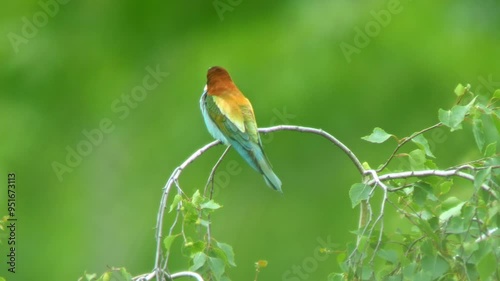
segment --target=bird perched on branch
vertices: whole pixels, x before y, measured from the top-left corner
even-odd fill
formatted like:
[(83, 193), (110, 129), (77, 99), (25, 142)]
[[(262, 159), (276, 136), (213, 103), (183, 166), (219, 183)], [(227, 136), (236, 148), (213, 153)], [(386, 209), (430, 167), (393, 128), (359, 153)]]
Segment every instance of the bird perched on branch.
[(280, 192), (282, 183), (273, 171), (270, 163), (264, 152), (261, 141), (252, 106), (248, 99), (246, 98), (233, 82), (228, 72), (222, 67), (214, 66), (209, 69), (207, 73), (207, 82), (200, 100), (200, 106), (205, 123), (209, 132), (215, 139), (219, 140), (226, 145), (231, 145), (253, 169), (262, 174), (267, 185)]

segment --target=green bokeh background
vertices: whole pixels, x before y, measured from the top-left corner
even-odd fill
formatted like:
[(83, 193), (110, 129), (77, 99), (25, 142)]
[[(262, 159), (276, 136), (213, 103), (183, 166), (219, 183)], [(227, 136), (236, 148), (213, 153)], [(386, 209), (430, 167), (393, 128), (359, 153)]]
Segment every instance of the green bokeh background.
[[(394, 142), (376, 146), (359, 139), (377, 126), (401, 136), (437, 123), (437, 108), (449, 108), (454, 102), (453, 89), (459, 83), (471, 83), (472, 89), (487, 91), (484, 80), (500, 81), (500, 22), (498, 1), (435, 1), (431, 3), (403, 0), (399, 3), (401, 11), (394, 15), (378, 30), (373, 29), (368, 43), (347, 59), (339, 46), (343, 42), (353, 45), (357, 27), (363, 30), (374, 20), (373, 14), (386, 10), (391, 1), (219, 1), (234, 6), (219, 14), (213, 1), (72, 1), (58, 6), (58, 11), (36, 30), (34, 36), (15, 48), (8, 34), (22, 35), (23, 17), (30, 21), (44, 10), (38, 1), (5, 2), (0, 12), (0, 127), (1, 215), (5, 214), (7, 171), (17, 174), (17, 274), (5, 272), (5, 232), (2, 237), (0, 275), (10, 280), (76, 280), (84, 271), (101, 273), (111, 266), (124, 266), (134, 275), (150, 271), (153, 267), (155, 246), (154, 227), (162, 188), (173, 169), (197, 149), (212, 140), (204, 126), (198, 104), (208, 67), (218, 65), (226, 67), (253, 105), (260, 127), (278, 124), (276, 111), (294, 115), (286, 123), (320, 128), (333, 134), (351, 148), (361, 160), (377, 167), (394, 148)], [(284, 273), (311, 256), (319, 245), (317, 239), (331, 240), (341, 246), (355, 238), (349, 231), (356, 228), (358, 209), (351, 209), (348, 188), (360, 179), (355, 168), (341, 151), (320, 137), (292, 132), (278, 132), (264, 137), (266, 151), (283, 183), (284, 197), (267, 188), (263, 180), (232, 151), (221, 165), (224, 170), (230, 161), (236, 161), (243, 171), (231, 177), (216, 198), (224, 207), (213, 216), (213, 236), (233, 246), (238, 266), (228, 273), (233, 280), (253, 280), (255, 261), (267, 259), (270, 265), (260, 273), (259, 280), (286, 280)], [(451, 134), (443, 132), (438, 136), (429, 136), (440, 166), (457, 164), (478, 156), (471, 134), (461, 131)], [(66, 146), (74, 148), (85, 138), (81, 131), (96, 129), (105, 117), (113, 121), (114, 128), (76, 167), (59, 181), (52, 167), (54, 161), (65, 163)], [(122, 119), (112, 108), (112, 103), (141, 83), (148, 67), (158, 67), (169, 76)], [(209, 172), (223, 150), (221, 145), (208, 152), (185, 171), (181, 178), (181, 185), (188, 195), (204, 186)], [(339, 269), (334, 254), (308, 274), (308, 280), (324, 280), (329, 273)], [(175, 252), (170, 264), (172, 271), (187, 269), (187, 259)], [(398, 226), (398, 217), (387, 216), (388, 229)]]

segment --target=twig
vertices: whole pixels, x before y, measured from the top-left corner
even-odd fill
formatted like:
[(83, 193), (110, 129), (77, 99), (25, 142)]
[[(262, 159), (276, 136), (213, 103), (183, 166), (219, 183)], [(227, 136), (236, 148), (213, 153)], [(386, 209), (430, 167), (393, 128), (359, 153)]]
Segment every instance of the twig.
[(383, 218), (385, 210), (385, 204), (388, 198), (388, 188), (379, 178), (377, 172), (376, 172), (372, 170), (368, 170), (370, 171), (374, 181), (375, 181), (376, 185), (378, 185), (382, 188), (384, 192), (382, 201), (379, 213), (379, 215), (372, 225), (372, 229), (370, 231), (369, 237), (371, 237), (371, 234), (375, 227), (378, 222), (380, 221), (380, 228), (379, 235), (376, 246), (373, 253), (370, 263), (373, 263), (375, 257), (381, 243), (383, 231), (384, 229), (384, 222)]
[[(463, 178), (468, 180), (474, 182), (474, 176), (460, 171), (459, 169), (453, 169), (451, 170), (430, 170), (412, 171), (392, 173), (387, 174), (379, 176), (379, 180), (382, 181), (397, 179), (403, 178), (418, 177), (424, 177), (433, 176), (446, 177), (455, 176)], [(496, 198), (498, 198), (497, 196), (491, 189), (487, 184), (482, 184), (481, 187), (482, 188)], [(376, 181), (372, 179), (366, 184), (373, 185)]]
[[(370, 202), (369, 200), (363, 200), (361, 203), (359, 224), (358, 225), (358, 231), (363, 227), (361, 234), (358, 234), (357, 237), (356, 245), (352, 252), (351, 253), (348, 258), (348, 259), (351, 264), (352, 259), (359, 248), (360, 245), (362, 240), (360, 239), (363, 237), (371, 223), (373, 218), (373, 213)], [(370, 192), (369, 197), (371, 197), (376, 187), (375, 188), (374, 186)]]
[(485, 240), (491, 236), (492, 234), (498, 230), (498, 227), (495, 227), (487, 231), (487, 233), (482, 234), (474, 241), (477, 243)]
[[(206, 185), (204, 189), (204, 195), (206, 198), (206, 192), (209, 185), (211, 184), (210, 193), (210, 194), (209, 198), (212, 199), (213, 197), (214, 184), (213, 180), (217, 169), (220, 164), (225, 156), (228, 152), (232, 146), (228, 146), (224, 151), (212, 169), (209, 175), (209, 177)], [(207, 231), (207, 248), (209, 248), (211, 243), (211, 217), (209, 213), (207, 219), (208, 220)], [(201, 210), (200, 212), (200, 217), (201, 215)]]
[(403, 145), (410, 141), (417, 136), (433, 129), (438, 127), (442, 126), (442, 123), (441, 122), (429, 127), (424, 129), (418, 132), (413, 133), (412, 135), (408, 137), (403, 139), (403, 141), (399, 143), (391, 155), (388, 159), (381, 167), (376, 170), (378, 172), (382, 171), (383, 169), (387, 167), (387, 166), (390, 162), (395, 156), (396, 154)]
[(181, 272), (175, 273), (169, 276), (171, 277), (169, 278), (174, 279), (182, 277), (192, 277), (196, 279), (198, 281), (204, 281), (200, 274), (199, 274), (195, 272), (188, 271), (185, 271)]
[[(180, 206), (181, 202), (179, 202), (179, 203), (174, 221), (171, 226), (168, 233), (168, 236), (172, 235), (174, 229), (178, 221), (179, 217), (181, 213), (180, 210)], [(169, 254), (171, 252), (167, 251), (167, 253), (165, 253), (163, 268), (163, 270), (166, 270), (167, 262), (168, 264)], [(182, 233), (185, 242), (186, 238), (183, 230)]]
[[(183, 277), (192, 277), (196, 279), (198, 281), (204, 281), (204, 280), (201, 275), (195, 272), (189, 271), (181, 271), (183, 272), (179, 272), (169, 275), (165, 272), (162, 272), (169, 277), (167, 278), (171, 280), (172, 280)], [(132, 280), (137, 281), (148, 281), (153, 279), (157, 273), (155, 272), (150, 272), (152, 273), (143, 274), (132, 278)], [(160, 280), (162, 279), (158, 279), (156, 280)]]
[(225, 156), (228, 152), (230, 150), (231, 146), (228, 146), (222, 154), (212, 169), (209, 175), (209, 177), (205, 186), (204, 191), (204, 195), (206, 198), (206, 192), (209, 185), (212, 184), (212, 186), (210, 194), (210, 199), (212, 199), (213, 193), (213, 180), (217, 169), (220, 164)]

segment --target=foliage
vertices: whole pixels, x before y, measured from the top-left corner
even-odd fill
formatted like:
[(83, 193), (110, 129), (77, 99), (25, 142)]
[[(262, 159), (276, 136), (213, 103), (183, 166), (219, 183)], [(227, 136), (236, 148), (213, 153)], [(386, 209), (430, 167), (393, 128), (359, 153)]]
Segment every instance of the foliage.
[[(355, 232), (359, 241), (348, 246), (346, 252), (338, 258), (344, 272), (331, 274), (328, 280), (500, 280), (500, 272), (497, 265), (500, 264), (500, 233), (499, 176), (500, 159), (496, 151), (497, 145), (500, 110), (497, 104), (500, 97), (498, 91), (490, 98), (472, 93), (469, 86), (458, 85), (455, 91), (459, 101), (449, 110), (440, 109), (438, 115), (440, 123), (401, 139), (376, 127), (372, 134), (362, 139), (375, 143), (381, 143), (392, 137), (397, 139), (398, 147), (388, 162), (397, 158), (401, 162), (394, 168), (386, 163), (380, 166), (379, 177), (404, 171), (407, 166), (410, 171), (439, 170), (424, 133), (441, 126), (447, 127), (452, 132), (466, 127), (471, 129), (478, 148), (483, 157), (474, 161), (453, 167), (448, 167), (443, 171), (456, 171), (455, 175), (466, 170), (473, 180), (469, 183), (460, 180), (456, 177), (442, 177), (429, 173), (428, 177), (418, 178), (404, 177), (387, 181), (385, 186), (372, 185), (372, 193), (368, 188), (367, 182), (355, 184), (351, 187), (350, 196), (354, 207), (361, 203), (361, 210), (370, 218)], [(394, 211), (398, 213), (401, 220), (400, 226), (392, 233), (385, 230), (382, 219), (372, 220), (371, 205), (376, 199), (374, 189), (378, 187), (388, 195), (381, 201), (380, 219), (387, 212)], [(407, 153), (398, 153), (399, 147), (410, 140), (418, 147)], [(392, 210), (384, 206), (387, 202)]]
[(234, 252), (230, 245), (214, 240), (207, 232), (207, 235), (199, 235), (210, 228), (210, 215), (213, 211), (222, 207), (222, 206), (207, 198), (200, 195), (200, 191), (196, 190), (192, 197), (183, 199), (178, 204), (182, 213), (183, 220), (182, 225), (182, 230), (180, 233), (167, 236), (165, 240), (167, 245), (170, 237), (182, 236), (183, 240), (183, 253), (191, 259), (191, 265), (189, 270), (198, 272), (204, 275), (206, 280), (229, 280), (225, 273), (226, 267), (236, 266), (234, 259)]
[(77, 280), (79, 281), (129, 281), (133, 280), (131, 274), (127, 272), (125, 268), (113, 268), (104, 273), (99, 277), (98, 278), (96, 274), (90, 274), (86, 273), (81, 277)]

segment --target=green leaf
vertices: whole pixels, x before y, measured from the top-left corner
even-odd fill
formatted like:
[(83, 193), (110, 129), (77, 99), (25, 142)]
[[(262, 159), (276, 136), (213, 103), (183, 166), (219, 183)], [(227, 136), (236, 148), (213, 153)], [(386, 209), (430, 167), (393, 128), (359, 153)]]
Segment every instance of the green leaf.
[(380, 249), (379, 250), (377, 253), (378, 256), (385, 260), (390, 262), (394, 264), (398, 262), (399, 260), (399, 258), (396, 251), (392, 250)]
[(215, 210), (221, 208), (221, 205), (220, 205), (212, 200), (209, 201), (201, 204), (200, 207), (202, 209), (208, 209)]
[(439, 118), (440, 122), (444, 124), (446, 126), (451, 128), (451, 132), (462, 128), (461, 123), (465, 117), (466, 113), (466, 107), (462, 106), (456, 106), (452, 109), (456, 109), (455, 110), (453, 115), (451, 110), (447, 110), (439, 109), (438, 114), (439, 112)]
[(192, 257), (197, 254), (197, 253), (202, 252), (205, 250), (206, 244), (204, 241), (197, 241), (193, 242), (188, 242), (184, 245), (190, 252), (190, 256)]
[(446, 221), (452, 217), (459, 216), (461, 213), (461, 209), (465, 202), (460, 202), (460, 203), (453, 207), (441, 213), (439, 217), (440, 221)]
[(97, 281), (132, 281), (132, 276), (131, 274), (127, 272), (125, 268), (116, 268), (118, 269), (113, 269), (104, 273)]
[(465, 118), (466, 115), (469, 111), (475, 101), (475, 97), (470, 103), (465, 106), (457, 105), (452, 107), (451, 110), (447, 110), (439, 109), (439, 118), (440, 122), (451, 129), (451, 131), (454, 131), (462, 128), (461, 124)]
[(210, 269), (214, 275), (216, 280), (220, 280), (220, 279), (224, 273), (225, 269), (225, 264), (223, 260), (219, 258), (208, 257), (208, 264)]
[(455, 89), (454, 92), (454, 93), (459, 97), (465, 94), (467, 88), (461, 84), (458, 84)]
[(473, 125), (472, 129), (475, 141), (480, 151), (483, 151), (484, 146), (485, 142), (485, 136), (483, 127), (483, 123), (481, 119), (479, 118), (474, 118), (473, 121)]
[(95, 273), (89, 274), (85, 273), (85, 277), (87, 280), (88, 281), (95, 280), (97, 276), (97, 274)]
[(446, 226), (446, 232), (449, 233), (458, 234), (466, 232), (468, 228), (469, 222), (465, 220), (460, 217), (452, 217)]
[(425, 169), (425, 165), (426, 159), (424, 151), (419, 149), (418, 149), (411, 151), (409, 154), (409, 158), (410, 166), (412, 170), (421, 170)]
[(194, 205), (197, 209), (203, 200), (203, 198), (200, 193), (197, 189), (193, 195), (192, 200), (193, 205)]
[(193, 260), (193, 265), (188, 270), (195, 271), (199, 269), (205, 265), (208, 256), (204, 253), (202, 252), (200, 252), (196, 254), (193, 256), (192, 262)]
[(495, 155), (496, 153), (497, 142), (493, 142), (493, 143), (488, 144), (484, 152), (484, 156), (487, 157), (491, 157)]
[(369, 193), (370, 195), (371, 190), (370, 186), (365, 184), (360, 183), (356, 183), (351, 186), (349, 193), (352, 205), (352, 208), (356, 207), (362, 200), (365, 200), (369, 198)]
[(450, 191), (452, 184), (453, 186), (453, 182), (454, 181), (448, 180), (446, 181), (445, 181), (439, 185), (440, 193), (440, 195), (446, 194)]
[(209, 227), (210, 223), (210, 221), (198, 218), (197, 222), (195, 223), (197, 224), (201, 224), (202, 226)]
[(442, 210), (447, 210), (456, 206), (462, 202), (463, 201), (458, 198), (453, 196), (451, 197), (449, 197), (444, 200), (441, 205)]
[(232, 246), (228, 244), (224, 243), (217, 242), (217, 246), (225, 253), (227, 260), (228, 264), (232, 266), (236, 266), (234, 259), (234, 254)]
[(428, 199), (432, 201), (436, 201), (439, 199), (434, 195), (433, 191), (433, 187), (432, 186), (428, 184), (423, 182), (419, 182), (414, 185), (413, 198), (416, 204), (420, 206), (424, 206), (426, 200)]
[(176, 194), (171, 205), (170, 204), (169, 213), (173, 211), (175, 207), (176, 209), (178, 204), (182, 199), (182, 196), (180, 194)]
[(477, 269), (479, 273), (480, 277), (480, 280), (492, 280), (491, 278), (493, 274), (498, 267), (498, 261), (493, 252), (491, 252), (481, 259), (477, 265)]
[[(399, 281), (403, 280), (401, 274), (393, 273), (393, 275), (389, 276), (388, 276), (386, 280), (389, 281)], [(381, 278), (376, 280), (383, 280), (382, 278), (388, 274), (383, 274), (385, 275), (378, 277)], [(389, 271), (388, 275), (390, 273)]]
[(382, 129), (378, 127), (377, 126), (369, 136), (362, 137), (363, 140), (374, 143), (383, 143), (393, 135), (387, 133)]
[(426, 138), (421, 134), (413, 138), (412, 137), (412, 142), (414, 142), (420, 149), (424, 150), (426, 155), (430, 157), (435, 158), (431, 150), (428, 142)]
[(477, 190), (484, 183), (489, 181), (491, 177), (491, 167), (488, 167), (488, 168), (480, 170), (477, 172), (474, 178), (474, 186)]
[(403, 274), (407, 281), (408, 280), (415, 280), (414, 278), (415, 272), (417, 268), (417, 264), (414, 262), (409, 264), (403, 268)]
[[(469, 256), (471, 255), (479, 249), (479, 244), (474, 241), (470, 241), (472, 242), (467, 242), (463, 243), (463, 253), (461, 253), (462, 255)], [(473, 260), (469, 259), (469, 262), (476, 262)], [(475, 258), (474, 256), (473, 258)]]
[(414, 276), (414, 279), (410, 279), (412, 280), (425, 281), (431, 281), (433, 280), (432, 276), (433, 276), (432, 272), (427, 271), (423, 270), (419, 270)]
[(498, 89), (494, 91), (493, 98), (498, 99), (500, 99), (500, 89)]
[(168, 252), (173, 242), (178, 235), (179, 237), (179, 234), (175, 234), (177, 235), (170, 235), (165, 238), (163, 242), (164, 242), (164, 243), (165, 248)]
[(132, 275), (128, 272), (127, 272), (125, 268), (121, 268), (120, 270), (121, 276), (122, 279), (118, 279), (118, 280), (122, 280), (131, 281), (132, 279)]
[(426, 272), (431, 272), (432, 274), (432, 278), (435, 278), (442, 277), (445, 272), (449, 269), (449, 265), (441, 256), (437, 255), (427, 255), (423, 257), (421, 262), (422, 270)]
[(371, 266), (367, 265), (363, 265), (362, 269), (361, 278), (363, 280), (372, 280), (373, 278), (373, 270)]
[(328, 279), (326, 280), (331, 281), (342, 281), (346, 280), (344, 278), (344, 273), (332, 273), (328, 275)]
[(412, 194), (413, 200), (418, 206), (424, 206), (425, 202), (427, 198), (427, 194), (423, 189), (415, 187)]

